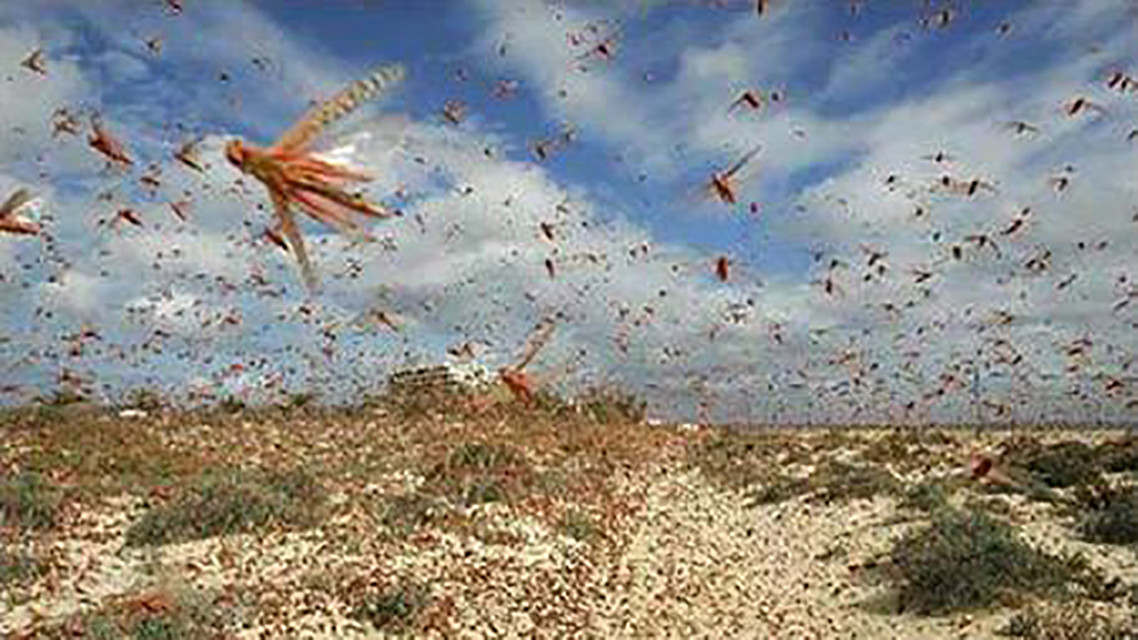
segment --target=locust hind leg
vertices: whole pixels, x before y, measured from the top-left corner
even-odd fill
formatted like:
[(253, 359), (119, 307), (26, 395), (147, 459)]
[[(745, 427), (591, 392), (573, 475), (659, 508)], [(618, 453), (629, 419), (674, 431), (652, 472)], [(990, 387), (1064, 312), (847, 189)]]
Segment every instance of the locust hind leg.
[(273, 190), (272, 197), (279, 220), (279, 227), (297, 258), (298, 263), (305, 286), (311, 294), (318, 294), (320, 290), (320, 283), (313, 265), (307, 253), (303, 238), (300, 233), (288, 202), (281, 194)]

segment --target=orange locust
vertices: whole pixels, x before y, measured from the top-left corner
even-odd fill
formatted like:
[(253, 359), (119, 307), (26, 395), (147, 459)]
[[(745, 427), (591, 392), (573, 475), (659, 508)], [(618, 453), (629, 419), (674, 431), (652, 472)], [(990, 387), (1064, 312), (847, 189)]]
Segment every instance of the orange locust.
[(329, 100), (312, 108), (268, 148), (259, 148), (238, 140), (231, 140), (226, 147), (226, 156), (229, 162), (245, 173), (253, 176), (265, 185), (275, 208), (277, 226), (288, 242), (291, 252), (296, 255), (305, 284), (311, 292), (318, 292), (319, 282), (292, 212), (292, 205), (297, 205), (311, 217), (346, 233), (358, 234), (362, 231), (349, 215), (353, 212), (375, 217), (389, 217), (391, 213), (357, 195), (344, 190), (347, 183), (371, 181), (372, 177), (320, 159), (308, 148), (327, 126), (351, 113), (365, 101), (376, 97), (404, 78), (405, 70), (402, 65), (393, 64), (380, 67), (365, 79), (352, 83)]
[(122, 143), (104, 129), (98, 117), (92, 115), (91, 122), (93, 131), (88, 141), (91, 147), (108, 158), (111, 163), (117, 163), (123, 165), (133, 165), (133, 161)]
[(531, 405), (536, 398), (535, 391), (535, 381), (524, 372), (525, 367), (535, 358), (548, 342), (556, 325), (550, 320), (545, 320), (536, 327), (529, 340), (520, 358), (515, 364), (502, 367), (499, 371), (499, 375), (502, 381), (518, 400)]
[(757, 145), (733, 165), (723, 172), (714, 173), (709, 181), (705, 185), (705, 190), (726, 204), (735, 205), (737, 201), (735, 186), (732, 182), (733, 177), (761, 150), (762, 145)]
[(729, 277), (729, 272), (731, 264), (731, 260), (726, 256), (721, 256), (716, 259), (715, 270), (717, 276), (722, 282), (726, 282)]
[(32, 193), (26, 189), (17, 189), (0, 207), (0, 232), (24, 235), (37, 235), (41, 229), (38, 223), (17, 217), (17, 212), (33, 201)]

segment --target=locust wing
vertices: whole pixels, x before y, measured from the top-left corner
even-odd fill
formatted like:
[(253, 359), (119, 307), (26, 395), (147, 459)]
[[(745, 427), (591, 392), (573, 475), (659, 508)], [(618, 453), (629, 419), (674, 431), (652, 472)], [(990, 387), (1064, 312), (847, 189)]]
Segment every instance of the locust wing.
[(379, 67), (368, 77), (350, 84), (331, 99), (312, 108), (296, 123), (281, 136), (273, 146), (273, 150), (286, 152), (302, 150), (314, 141), (326, 127), (351, 113), (366, 101), (377, 97), (390, 88), (402, 81), (406, 72), (402, 64), (390, 64)]

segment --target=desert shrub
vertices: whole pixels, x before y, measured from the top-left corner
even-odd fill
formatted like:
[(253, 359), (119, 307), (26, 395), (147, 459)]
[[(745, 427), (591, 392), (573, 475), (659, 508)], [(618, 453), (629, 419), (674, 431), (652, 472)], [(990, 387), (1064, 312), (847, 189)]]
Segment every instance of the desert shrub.
[(1138, 542), (1138, 487), (1129, 484), (1114, 488), (1104, 485), (1081, 488), (1076, 494), (1076, 500), (1082, 508), (1077, 516), (1078, 520), (1077, 528), (1082, 536), (1089, 541), (1108, 544), (1129, 544)]
[(1060, 488), (1098, 483), (1102, 480), (1099, 464), (1099, 456), (1094, 448), (1085, 443), (1076, 441), (1067, 441), (1045, 446), (1031, 439), (1020, 439), (1010, 449), (1011, 453), (1008, 457), (1008, 462), (1026, 469), (1049, 487)]
[(604, 424), (623, 422), (639, 423), (645, 419), (647, 410), (647, 403), (639, 398), (634, 394), (613, 386), (592, 387), (576, 398), (577, 405), (587, 417), (594, 421)]
[(0, 478), (0, 528), (14, 527), (21, 530), (44, 529), (52, 527), (57, 521), (59, 512), (60, 499), (58, 491), (48, 484), (39, 474), (32, 472), (25, 472)]
[(578, 510), (569, 510), (562, 516), (557, 525), (557, 529), (565, 535), (581, 542), (587, 542), (595, 538), (598, 534), (597, 526), (593, 519), (587, 514)]
[(143, 387), (131, 389), (124, 399), (124, 403), (125, 407), (146, 411), (158, 411), (168, 404), (162, 394), (154, 389)]
[(312, 477), (301, 471), (282, 473), (258, 473), (235, 470), (206, 473), (195, 485), (185, 489), (169, 504), (150, 509), (141, 519), (126, 532), (127, 545), (165, 544), (246, 532), (272, 524), (292, 526), (310, 526), (315, 523), (324, 492)]
[(1098, 446), (1096, 450), (1101, 465), (1104, 470), (1114, 473), (1130, 471), (1138, 471), (1138, 438), (1128, 437), (1123, 440), (1103, 443)]
[(405, 633), (413, 630), (417, 617), (430, 603), (429, 589), (417, 582), (406, 582), (375, 593), (370, 593), (363, 596), (350, 612), (349, 617), (369, 623), (379, 630), (396, 633)]
[(217, 408), (224, 413), (229, 414), (236, 414), (246, 410), (247, 406), (245, 401), (233, 395), (227, 395), (217, 404)]
[(937, 512), (950, 506), (948, 501), (950, 494), (943, 481), (930, 480), (919, 483), (910, 487), (904, 491), (902, 499), (899, 504), (899, 508), (917, 510), (929, 513)]
[(422, 493), (415, 492), (387, 497), (380, 518), (383, 525), (398, 535), (408, 535), (423, 526), (430, 524), (435, 518), (440, 506), (436, 500)]
[(86, 394), (78, 390), (69, 388), (59, 388), (46, 395), (42, 395), (37, 398), (37, 403), (43, 407), (54, 408), (59, 408), (82, 403), (87, 402), (89, 398)]
[(0, 549), (0, 588), (8, 589), (14, 586), (36, 578), (46, 572), (47, 564), (29, 553), (19, 550), (8, 550)]
[(1133, 640), (1138, 635), (1126, 625), (1095, 611), (1084, 603), (1075, 600), (1054, 604), (1037, 604), (1017, 613), (997, 632), (1001, 635), (1032, 640)]
[(891, 494), (900, 491), (900, 481), (890, 472), (882, 468), (865, 465), (853, 465), (832, 459), (811, 473), (809, 481), (814, 490), (811, 498), (829, 504), (837, 502), (844, 502), (854, 499), (868, 499), (883, 494)]
[(536, 475), (524, 456), (510, 447), (489, 443), (467, 443), (453, 448), (445, 460), (435, 466), (426, 476), (428, 487), (465, 506), (469, 506), (489, 502), (508, 502), (522, 497), (535, 485)]
[(38, 637), (64, 639), (78, 636), (100, 640), (120, 640), (124, 638), (135, 640), (195, 640), (199, 638), (227, 637), (224, 630), (234, 626), (234, 613), (231, 607), (219, 605), (216, 599), (202, 592), (189, 591), (169, 592), (162, 591), (141, 595), (127, 596), (97, 609), (73, 616), (65, 622), (40, 631)]
[(1001, 597), (1062, 591), (1073, 583), (1093, 586), (1101, 581), (1088, 567), (1083, 556), (1059, 557), (1045, 554), (1018, 538), (1013, 529), (981, 512), (946, 511), (934, 514), (932, 524), (901, 537), (890, 552), (891, 573), (899, 592), (900, 604), (904, 609), (926, 614), (989, 606)]
[(751, 507), (763, 505), (775, 504), (789, 500), (810, 491), (811, 485), (809, 479), (793, 477), (781, 474), (774, 474), (768, 479), (758, 483), (758, 487), (751, 489), (747, 494), (748, 501), (747, 506)]
[(718, 432), (710, 438), (695, 445), (688, 452), (688, 465), (698, 469), (705, 476), (721, 486), (736, 490), (744, 490), (771, 480), (773, 459), (780, 448), (780, 441), (767, 435)]

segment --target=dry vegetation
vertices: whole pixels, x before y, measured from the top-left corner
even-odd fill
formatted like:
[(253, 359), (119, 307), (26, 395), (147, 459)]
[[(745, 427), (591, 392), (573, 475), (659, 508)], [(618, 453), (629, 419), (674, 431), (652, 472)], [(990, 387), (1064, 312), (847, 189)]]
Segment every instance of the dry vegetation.
[[(302, 397), (278, 407), (223, 406), (203, 411), (162, 411), (160, 398), (140, 397), (150, 415), (129, 418), (110, 410), (63, 402), (6, 411), (0, 421), (0, 633), (14, 637), (174, 638), (408, 635), (416, 638), (537, 633), (546, 637), (647, 637), (699, 633), (777, 638), (804, 633), (869, 637), (1131, 638), (1134, 633), (1138, 496), (1131, 479), (1138, 466), (1138, 441), (1120, 433), (1060, 431), (995, 434), (958, 430), (712, 430), (646, 426), (641, 405), (616, 392), (597, 392), (574, 408), (548, 395), (531, 408), (505, 403), (472, 413), (461, 403), (373, 402), (361, 407), (330, 409)], [(996, 453), (1005, 469), (1047, 490), (1019, 492), (979, 483), (968, 475), (968, 454), (977, 446)]]

